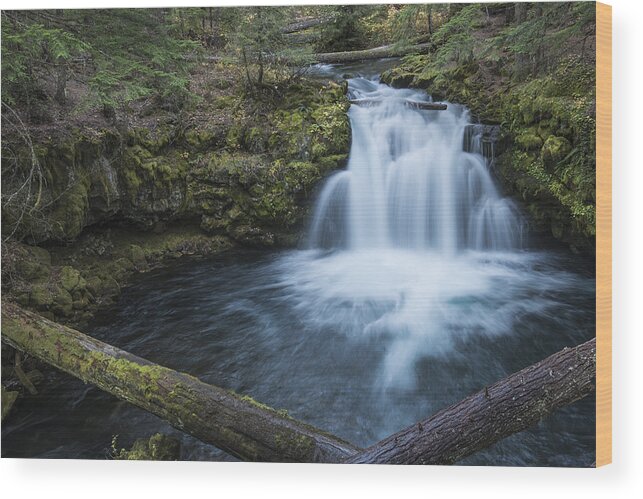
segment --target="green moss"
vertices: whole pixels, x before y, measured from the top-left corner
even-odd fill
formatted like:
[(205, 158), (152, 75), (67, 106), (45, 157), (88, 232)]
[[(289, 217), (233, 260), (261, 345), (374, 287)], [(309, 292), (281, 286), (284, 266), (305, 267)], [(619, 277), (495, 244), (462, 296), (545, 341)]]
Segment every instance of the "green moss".
[(281, 432), (275, 435), (274, 439), (277, 449), (285, 455), (309, 455), (313, 453), (316, 446), (315, 440), (311, 437), (304, 435), (289, 434)]
[(48, 218), (48, 223), (51, 228), (51, 237), (55, 239), (66, 241), (75, 239), (79, 236), (86, 224), (89, 207), (89, 182), (87, 178), (81, 178), (62, 194)]
[(145, 252), (139, 245), (132, 244), (128, 247), (126, 251), (126, 255), (129, 261), (133, 263), (135, 269), (140, 271), (148, 269), (148, 265)]
[(226, 138), (226, 144), (227, 148), (231, 150), (235, 150), (240, 149), (243, 142), (244, 132), (244, 126), (240, 123), (235, 123), (228, 131)]
[(179, 460), (181, 451), (180, 440), (160, 433), (157, 433), (148, 439), (137, 439), (134, 443), (130, 450), (122, 449), (117, 449), (116, 438), (115, 436), (112, 441), (112, 456), (118, 460), (145, 460), (166, 461)]
[(43, 284), (35, 284), (31, 289), (29, 297), (29, 301), (32, 306), (38, 309), (49, 307), (53, 302), (53, 294), (47, 285)]
[[(60, 278), (60, 282), (63, 288), (69, 292), (70, 292), (77, 288), (81, 283), (81, 277), (79, 272), (75, 269), (69, 266), (65, 266), (61, 268)], [(84, 278), (83, 281), (84, 284)]]
[(27, 257), (19, 259), (16, 263), (16, 271), (21, 277), (27, 281), (45, 281), (49, 278), (51, 270), (50, 265), (44, 265), (37, 261), (31, 260), (28, 255)]
[(73, 312), (73, 300), (71, 295), (68, 291), (58, 288), (54, 295), (53, 302), (51, 306), (51, 310), (57, 315), (65, 317), (71, 316)]
[(522, 150), (527, 151), (540, 151), (543, 145), (543, 140), (532, 128), (523, 132), (516, 136), (515, 140), (517, 144)]
[(120, 295), (120, 287), (117, 281), (111, 275), (104, 275), (102, 276), (94, 275), (87, 280), (87, 289), (91, 292), (94, 297), (103, 299), (106, 298), (110, 299)]
[(545, 167), (552, 168), (564, 160), (568, 156), (572, 149), (571, 145), (567, 139), (563, 137), (559, 137), (551, 135), (546, 140), (541, 150), (541, 158)]

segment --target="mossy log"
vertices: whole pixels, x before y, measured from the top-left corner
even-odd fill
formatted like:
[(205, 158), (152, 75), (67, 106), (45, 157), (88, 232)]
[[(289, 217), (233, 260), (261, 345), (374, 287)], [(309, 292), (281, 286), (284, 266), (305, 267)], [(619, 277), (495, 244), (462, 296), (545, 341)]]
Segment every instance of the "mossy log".
[[(425, 102), (406, 99), (404, 101), (404, 105), (412, 109), (425, 110), (447, 110), (447, 104), (441, 103)], [(352, 99), (348, 101), (352, 104), (369, 107), (379, 105), (384, 101), (382, 99), (370, 98), (361, 98), (359, 99)]]
[(573, 348), (567, 348), (498, 382), (418, 423), (392, 435), (348, 459), (348, 463), (410, 464), (452, 464), (510, 435), (528, 428), (557, 409), (577, 401), (595, 390), (596, 360), (596, 340), (594, 339)]
[(356, 62), (360, 61), (403, 56), (409, 54), (425, 51), (429, 48), (430, 43), (422, 43), (408, 47), (397, 47), (394, 45), (387, 45), (364, 50), (324, 53), (313, 54), (313, 59), (319, 63), (341, 63)]
[(244, 460), (254, 461), (303, 462), (339, 462), (357, 452), (358, 448), (338, 438), (291, 418), (283, 411), (278, 411), (259, 403), (248, 397), (202, 382), (195, 377), (163, 367), (90, 337), (80, 332), (48, 320), (11, 303), (2, 302), (2, 339), (11, 346), (58, 368), (78, 378), (160, 417), (177, 428)]

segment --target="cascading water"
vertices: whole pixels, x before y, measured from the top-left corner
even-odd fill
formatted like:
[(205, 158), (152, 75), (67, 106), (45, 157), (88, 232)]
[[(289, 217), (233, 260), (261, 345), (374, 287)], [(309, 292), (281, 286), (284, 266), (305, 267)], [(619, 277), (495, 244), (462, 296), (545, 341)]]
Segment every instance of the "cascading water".
[[(468, 111), (461, 105), (448, 104), (447, 110), (427, 110), (416, 103), (429, 100), (423, 92), (395, 89), (366, 78), (349, 79), (350, 98), (362, 101), (349, 109), (352, 131), (352, 145), (347, 169), (330, 176), (317, 199), (308, 236), (308, 250), (285, 257), (284, 283), (292, 288), (298, 308), (306, 311), (311, 329), (340, 331), (352, 338), (376, 338), (386, 351), (374, 385), (383, 389), (415, 386), (416, 362), (428, 356), (440, 355), (471, 334), (496, 335), (511, 332), (514, 314), (532, 310), (535, 304), (521, 301), (516, 287), (524, 277), (516, 274), (515, 266), (529, 259), (522, 251), (522, 219), (511, 199), (501, 197), (489, 172), (486, 157), (492, 156), (494, 150), (482, 142), (480, 131), (470, 124)], [(516, 303), (507, 307), (506, 302), (513, 299)]]
[(362, 78), (350, 80), (351, 99), (363, 99), (369, 106), (353, 105), (350, 110), (353, 141), (347, 170), (336, 174), (328, 180), (317, 202), (310, 231), (310, 248), (341, 247), (353, 251), (369, 248), (406, 248), (418, 250), (436, 250), (447, 255), (463, 249), (485, 250), (510, 250), (520, 247), (522, 234), (520, 218), (512, 202), (500, 196), (490, 176), (477, 134), (467, 134), (468, 144), (464, 144), (465, 130), (469, 124), (468, 113), (462, 106), (451, 105), (444, 111), (430, 111), (414, 109), (407, 103), (426, 99), (426, 95), (410, 90), (399, 90)]

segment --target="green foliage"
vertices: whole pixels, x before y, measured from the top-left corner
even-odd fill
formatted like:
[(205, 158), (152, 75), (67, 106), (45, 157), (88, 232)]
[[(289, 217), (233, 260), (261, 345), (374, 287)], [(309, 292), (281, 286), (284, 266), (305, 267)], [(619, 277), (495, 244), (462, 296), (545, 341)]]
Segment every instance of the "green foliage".
[(288, 43), (282, 29), (290, 21), (290, 10), (285, 7), (242, 7), (231, 10), (230, 17), (235, 20), (234, 27), (226, 37), (229, 41), (228, 47), (232, 53), (243, 65), (247, 87), (252, 91), (257, 90), (275, 90), (271, 86), (266, 84), (265, 79), (269, 78), (273, 84), (279, 84), (283, 80), (290, 80), (298, 74), (299, 68), (308, 65), (311, 61), (311, 51), (305, 47), (292, 46)]
[(68, 63), (74, 57), (82, 54), (88, 49), (88, 45), (70, 33), (57, 28), (47, 28), (41, 24), (22, 25), (11, 21), (3, 11), (2, 34), (2, 97), (3, 101), (12, 105), (21, 98), (26, 99), (37, 90), (36, 80), (43, 71), (56, 65)]
[(480, 4), (472, 4), (463, 8), (439, 28), (432, 37), (432, 42), (437, 48), (434, 55), (434, 63), (443, 66), (452, 63), (468, 62), (473, 59), (474, 54), (475, 42), (473, 35), (473, 31), (483, 23), (483, 12)]
[(93, 96), (104, 109), (113, 109), (143, 97), (155, 97), (168, 109), (177, 110), (190, 102), (192, 96), (188, 88), (189, 54), (195, 55), (198, 45), (190, 40), (176, 38), (171, 35), (173, 28), (166, 11), (145, 9), (101, 9), (93, 10), (37, 11), (30, 12), (3, 11), (2, 44), (3, 101), (10, 104), (26, 98), (25, 92), (53, 98), (48, 82), (52, 77), (58, 79), (56, 93), (61, 93), (70, 74), (89, 84)]
[(332, 19), (331, 21), (323, 25), (321, 31), (321, 38), (317, 48), (321, 51), (336, 51), (353, 50), (364, 48), (365, 34), (362, 19), (373, 12), (374, 6), (366, 5), (345, 5), (328, 7), (328, 12)]
[(500, 48), (507, 51), (514, 56), (514, 76), (523, 77), (525, 72), (540, 73), (549, 68), (555, 66), (560, 59), (565, 56), (569, 48), (568, 43), (570, 39), (578, 38), (582, 39), (583, 51), (587, 39), (593, 36), (595, 23), (595, 4), (591, 2), (540, 3), (532, 5), (525, 13), (526, 19), (520, 20), (504, 30), (488, 43), (489, 47)]
[(188, 88), (188, 75), (189, 61), (185, 55), (196, 52), (197, 46), (194, 42), (171, 37), (171, 25), (161, 11), (141, 9), (111, 9), (96, 11), (89, 29), (84, 31), (85, 36), (91, 41), (92, 50), (96, 61), (97, 71), (90, 83), (104, 107), (115, 107), (146, 96), (156, 96), (162, 104), (172, 110), (178, 110), (190, 101), (191, 95)]
[[(595, 235), (595, 174), (596, 170), (595, 149), (596, 120), (593, 111), (595, 103), (595, 82), (594, 67), (574, 56), (565, 59), (549, 74), (513, 89), (504, 99), (504, 112), (506, 123), (517, 136), (517, 145), (524, 153), (512, 165), (535, 179), (569, 211), (580, 231), (589, 236)], [(540, 147), (530, 144), (524, 137), (530, 133), (540, 138)]]

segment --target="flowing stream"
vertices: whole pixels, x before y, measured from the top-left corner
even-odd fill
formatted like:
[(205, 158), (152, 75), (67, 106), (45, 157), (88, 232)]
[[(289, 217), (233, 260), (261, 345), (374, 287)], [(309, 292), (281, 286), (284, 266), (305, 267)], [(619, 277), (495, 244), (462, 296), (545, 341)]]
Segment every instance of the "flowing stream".
[[(537, 248), (524, 232), (525, 222), (517, 206), (499, 192), (466, 109), (450, 103), (446, 111), (421, 111), (412, 105), (428, 98), (412, 90), (395, 90), (366, 77), (350, 79), (350, 98), (364, 100), (350, 109), (353, 139), (347, 168), (330, 176), (320, 190), (302, 249), (275, 253), (237, 252), (208, 260), (192, 261), (149, 273), (124, 292), (120, 304), (98, 315), (88, 333), (149, 359), (248, 395), (364, 447), (566, 346), (577, 344), (594, 336), (594, 280), (592, 263), (561, 250)], [(58, 376), (46, 382), (57, 389), (43, 398), (21, 400), (22, 421), (3, 425), (3, 456), (104, 457), (113, 435), (119, 435), (121, 446), (160, 430), (182, 438), (184, 459), (231, 459), (224, 454), (174, 430), (159, 419), (77, 381)], [(559, 411), (534, 428), (511, 437), (465, 460), (463, 464), (587, 466), (594, 461), (594, 400), (590, 397)]]

